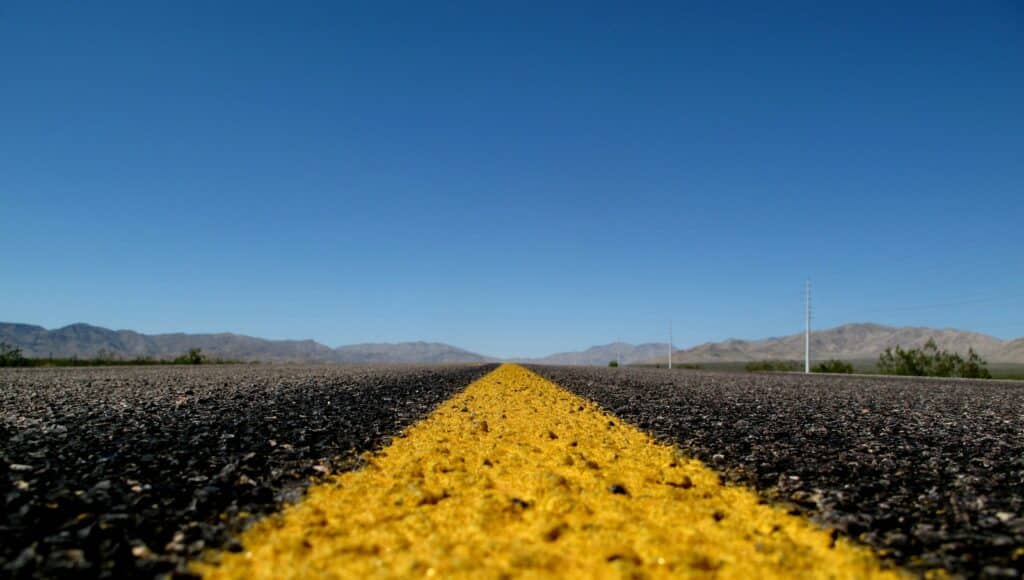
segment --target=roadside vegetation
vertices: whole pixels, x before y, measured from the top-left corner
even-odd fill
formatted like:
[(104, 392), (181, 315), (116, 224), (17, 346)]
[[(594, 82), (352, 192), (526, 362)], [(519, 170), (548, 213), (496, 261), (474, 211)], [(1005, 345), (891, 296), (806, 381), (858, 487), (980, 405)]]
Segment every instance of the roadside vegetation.
[[(876, 372), (889, 375), (992, 379), (993, 375), (989, 370), (986, 361), (971, 348), (965, 355), (940, 349), (934, 339), (929, 339), (922, 348), (904, 349), (898, 345), (885, 349), (873, 367), (860, 363), (856, 366), (851, 362), (833, 359), (818, 362), (811, 369), (813, 373), (859, 374)], [(762, 360), (745, 363), (744, 369), (748, 372), (796, 372), (803, 369), (803, 363), (795, 360)], [(1000, 378), (1019, 378), (1010, 373), (1000, 373)]]
[(211, 358), (203, 354), (200, 348), (192, 348), (186, 353), (172, 359), (161, 359), (150, 357), (138, 357), (130, 359), (126, 359), (104, 349), (100, 349), (94, 358), (63, 357), (59, 358), (48, 357), (44, 358), (31, 358), (23, 356), (23, 350), (14, 346), (0, 341), (0, 367), (58, 367), (165, 365), (231, 364), (238, 364), (244, 362), (224, 359)]
[(854, 374), (854, 366), (850, 363), (842, 360), (834, 359), (828, 359), (830, 360), (820, 362), (812, 367), (812, 372), (817, 373)]
[(993, 377), (987, 367), (987, 362), (976, 353), (973, 348), (969, 348), (966, 358), (955, 352), (948, 352), (939, 348), (932, 338), (922, 348), (904, 350), (898, 345), (888, 348), (880, 355), (877, 365), (878, 373), (885, 374), (911, 376), (955, 377), (964, 378), (979, 378), (988, 379)]
[[(700, 370), (705, 368), (705, 365), (692, 363), (673, 363), (672, 368), (678, 370)], [(663, 364), (629, 364), (628, 366), (640, 367), (667, 368), (667, 365)]]
[[(769, 369), (760, 364), (753, 364), (742, 361), (716, 361), (697, 364), (673, 364), (673, 369), (696, 369), (712, 372), (764, 372), (777, 369)], [(1024, 363), (991, 362), (985, 361), (984, 367), (989, 373), (992, 379), (1024, 381)], [(853, 367), (852, 374), (879, 374), (878, 359), (851, 359), (840, 361)], [(784, 366), (787, 372), (803, 372), (803, 361), (789, 361), (797, 366)], [(640, 368), (665, 368), (665, 364), (629, 364), (624, 366)], [(826, 372), (820, 369), (821, 364), (829, 361), (813, 361), (812, 372)], [(979, 373), (978, 378), (985, 378), (983, 373)], [(827, 372), (841, 372), (835, 369)], [(954, 378), (962, 375), (953, 375)], [(748, 369), (748, 364), (753, 370)], [(969, 360), (969, 354), (965, 360)]]
[(27, 360), (22, 355), (22, 350), (4, 342), (0, 342), (0, 367), (15, 366), (26, 366), (22, 363)]
[(798, 371), (801, 367), (800, 362), (789, 360), (764, 360), (760, 361), (752, 361), (746, 364), (744, 368), (748, 372), (791, 372)]

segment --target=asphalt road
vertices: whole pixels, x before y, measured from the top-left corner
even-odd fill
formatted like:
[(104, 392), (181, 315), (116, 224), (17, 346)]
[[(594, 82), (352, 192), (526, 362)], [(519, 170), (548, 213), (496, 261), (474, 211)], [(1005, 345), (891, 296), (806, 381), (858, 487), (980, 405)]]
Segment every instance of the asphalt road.
[(596, 405), (516, 365), (505, 365), (456, 395), (374, 457), (371, 468), (349, 472), (311, 489), (300, 503), (250, 528), (239, 538), (244, 550), (239, 553), (210, 552), (195, 564), (208, 580), (274, 580), (294, 574), (306, 578), (661, 579), (673, 577), (730, 580), (789, 580), (796, 578), (863, 580), (907, 580), (864, 549), (803, 519), (766, 505), (754, 490), (722, 485), (717, 474), (701, 462), (680, 457), (678, 451), (599, 409)]
[[(360, 465), (359, 453), (383, 447), (395, 435), (493, 367), (368, 367), (234, 366), (0, 370), (0, 488), (5, 502), (0, 524), (0, 576), (33, 577), (147, 576), (185, 570), (184, 563), (208, 548), (240, 549), (233, 535), (255, 519), (298, 497), (313, 479)], [(633, 369), (535, 367), (541, 374), (714, 467), (726, 480), (751, 485), (764, 495), (876, 549), (891, 560), (918, 572), (941, 567), (963, 576), (1020, 577), (1024, 571), (1024, 384), (834, 376), (760, 375)]]
[(494, 367), (490, 365), (469, 367), (372, 367), (231, 366), (68, 369), (6, 369), (0, 372), (0, 493), (5, 501), (0, 523), (0, 577), (141, 577), (185, 571), (184, 564), (210, 546), (233, 549), (231, 535), (248, 522), (298, 497), (312, 479), (359, 465), (359, 454), (385, 445), (390, 437)]
[(535, 371), (709, 464), (730, 481), (752, 485), (769, 498), (791, 504), (793, 509), (868, 545), (898, 563), (918, 572), (941, 567), (961, 576), (1019, 578), (1024, 572), (1024, 383), (844, 376), (704, 373), (678, 370), (539, 367)]

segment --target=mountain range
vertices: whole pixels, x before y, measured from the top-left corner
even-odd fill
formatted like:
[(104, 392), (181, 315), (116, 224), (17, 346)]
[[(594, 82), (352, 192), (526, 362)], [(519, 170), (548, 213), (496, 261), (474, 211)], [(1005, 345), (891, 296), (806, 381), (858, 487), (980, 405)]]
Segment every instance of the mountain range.
[[(201, 334), (174, 333), (149, 335), (127, 330), (115, 330), (79, 323), (52, 330), (30, 324), (0, 323), (0, 341), (20, 348), (27, 357), (68, 357), (93, 358), (101, 351), (125, 359), (140, 357), (173, 358), (193, 348), (201, 348), (205, 354), (217, 358), (246, 361), (352, 363), (475, 363), (501, 360), (445, 344), (433, 342), (373, 343), (348, 345), (332, 348), (312, 340), (271, 340), (229, 333)], [(920, 327), (895, 327), (869, 323), (856, 323), (812, 332), (812, 359), (870, 360), (888, 346), (919, 347), (932, 337), (943, 349), (964, 353), (971, 347), (990, 362), (1024, 363), (1024, 338), (1007, 340), (969, 331)], [(800, 334), (756, 340), (731, 339), (673, 351), (673, 362), (684, 363), (737, 362), (771, 359), (802, 359), (804, 335)], [(667, 343), (632, 344), (617, 342), (593, 347), (581, 351), (556, 353), (545, 357), (515, 360), (538, 364), (605, 365), (612, 360), (620, 360), (622, 364), (663, 363), (667, 360)]]
[(622, 364), (646, 363), (654, 361), (660, 358), (667, 359), (667, 343), (646, 343), (635, 345), (628, 343), (617, 342), (609, 344), (593, 346), (581, 351), (560, 352), (542, 358), (526, 359), (522, 362), (557, 365), (606, 365), (613, 360), (617, 360)]
[(493, 359), (442, 343), (412, 342), (393, 344), (356, 344), (332, 348), (311, 340), (271, 340), (229, 333), (201, 334), (178, 333), (147, 335), (128, 330), (115, 330), (79, 323), (52, 330), (29, 324), (0, 323), (0, 341), (21, 348), (25, 357), (68, 357), (91, 358), (101, 351), (126, 359), (139, 357), (174, 358), (193, 348), (201, 348), (204, 354), (216, 358), (232, 360), (281, 362), (383, 363), (460, 363), (483, 362)]
[[(930, 339), (934, 339), (938, 346), (947, 351), (963, 353), (972, 348), (990, 362), (1024, 363), (1024, 338), (1005, 340), (979, 333), (953, 329), (939, 329), (924, 327), (895, 327), (869, 323), (858, 323), (812, 332), (810, 346), (813, 359), (874, 360), (885, 348), (897, 345), (907, 348), (920, 348)], [(804, 334), (799, 334), (758, 340), (731, 339), (722, 342), (702, 344), (692, 348), (673, 351), (673, 360), (685, 363), (727, 361), (731, 362), (773, 359), (802, 360), (804, 351)], [(667, 359), (662, 354), (660, 360)]]

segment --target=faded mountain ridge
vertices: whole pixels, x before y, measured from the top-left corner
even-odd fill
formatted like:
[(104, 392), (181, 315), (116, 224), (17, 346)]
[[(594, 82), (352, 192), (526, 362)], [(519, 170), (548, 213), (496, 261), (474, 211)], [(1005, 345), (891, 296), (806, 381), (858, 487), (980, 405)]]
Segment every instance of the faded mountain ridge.
[(521, 362), (540, 364), (563, 365), (607, 365), (610, 361), (618, 360), (623, 364), (642, 363), (667, 354), (667, 343), (647, 343), (636, 345), (620, 342), (595, 346), (579, 352), (560, 352), (541, 358), (521, 359)]
[[(923, 346), (928, 339), (933, 338), (941, 349), (964, 353), (971, 347), (990, 362), (1024, 363), (1024, 338), (1008, 341), (980, 333), (951, 329), (938, 329), (923, 327), (895, 327), (869, 323), (855, 323), (812, 332), (811, 341), (812, 359), (817, 360), (833, 358), (849, 360), (863, 360), (876, 359), (885, 348), (896, 345), (915, 348)], [(773, 359), (802, 359), (804, 350), (804, 334), (798, 333), (793, 335), (755, 340), (732, 339), (720, 342), (707, 343), (688, 349), (676, 349), (673, 354), (673, 360), (682, 363), (733, 362)], [(667, 356), (661, 354), (647, 361), (665, 363)]]
[(128, 330), (115, 330), (79, 323), (52, 330), (29, 324), (0, 323), (0, 341), (19, 347), (27, 357), (68, 357), (91, 358), (102, 350), (122, 358), (151, 357), (159, 359), (171, 358), (181, 355), (191, 348), (201, 348), (204, 354), (217, 358), (248, 361), (290, 362), (391, 363), (463, 363), (487, 361), (491, 358), (441, 343), (414, 342), (391, 344), (362, 344), (342, 346), (335, 349), (311, 340), (271, 340), (229, 333), (199, 334), (176, 333), (148, 335)]
[[(19, 346), (28, 357), (94, 357), (101, 349), (125, 359), (138, 357), (173, 358), (192, 348), (200, 348), (209, 356), (233, 360), (279, 362), (384, 363), (470, 363), (499, 360), (442, 343), (410, 342), (391, 344), (370, 343), (349, 345), (332, 348), (311, 340), (271, 340), (229, 333), (203, 334), (179, 333), (148, 335), (126, 330), (111, 330), (86, 324), (74, 324), (54, 330), (27, 324), (0, 323), (0, 341)], [(850, 360), (874, 360), (887, 346), (920, 347), (931, 337), (944, 349), (964, 353), (972, 347), (990, 362), (1024, 363), (1024, 338), (1006, 341), (979, 333), (950, 329), (935, 329), (923, 327), (894, 327), (868, 323), (856, 323), (812, 332), (812, 357), (816, 360), (835, 358)], [(803, 333), (752, 341), (733, 339), (674, 350), (673, 361), (681, 363), (738, 362), (771, 359), (801, 359), (803, 355)], [(618, 357), (623, 364), (666, 362), (667, 343), (630, 344), (618, 342), (593, 347), (577, 352), (562, 352), (540, 358), (516, 359), (534, 364), (605, 365)]]
[(400, 343), (364, 343), (338, 347), (334, 351), (334, 362), (369, 363), (457, 363), (494, 361), (495, 359), (464, 350), (447, 344), (417, 341)]

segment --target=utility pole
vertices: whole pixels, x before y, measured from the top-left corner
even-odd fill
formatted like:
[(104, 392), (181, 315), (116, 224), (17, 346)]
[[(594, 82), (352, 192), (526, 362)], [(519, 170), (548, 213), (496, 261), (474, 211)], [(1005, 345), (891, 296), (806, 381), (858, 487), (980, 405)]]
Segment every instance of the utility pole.
[(670, 319), (669, 326), (669, 339), (668, 362), (668, 368), (672, 370), (672, 360), (673, 340), (673, 336), (672, 323)]
[(811, 317), (811, 284), (809, 278), (805, 284), (805, 374), (810, 374), (810, 339)]

